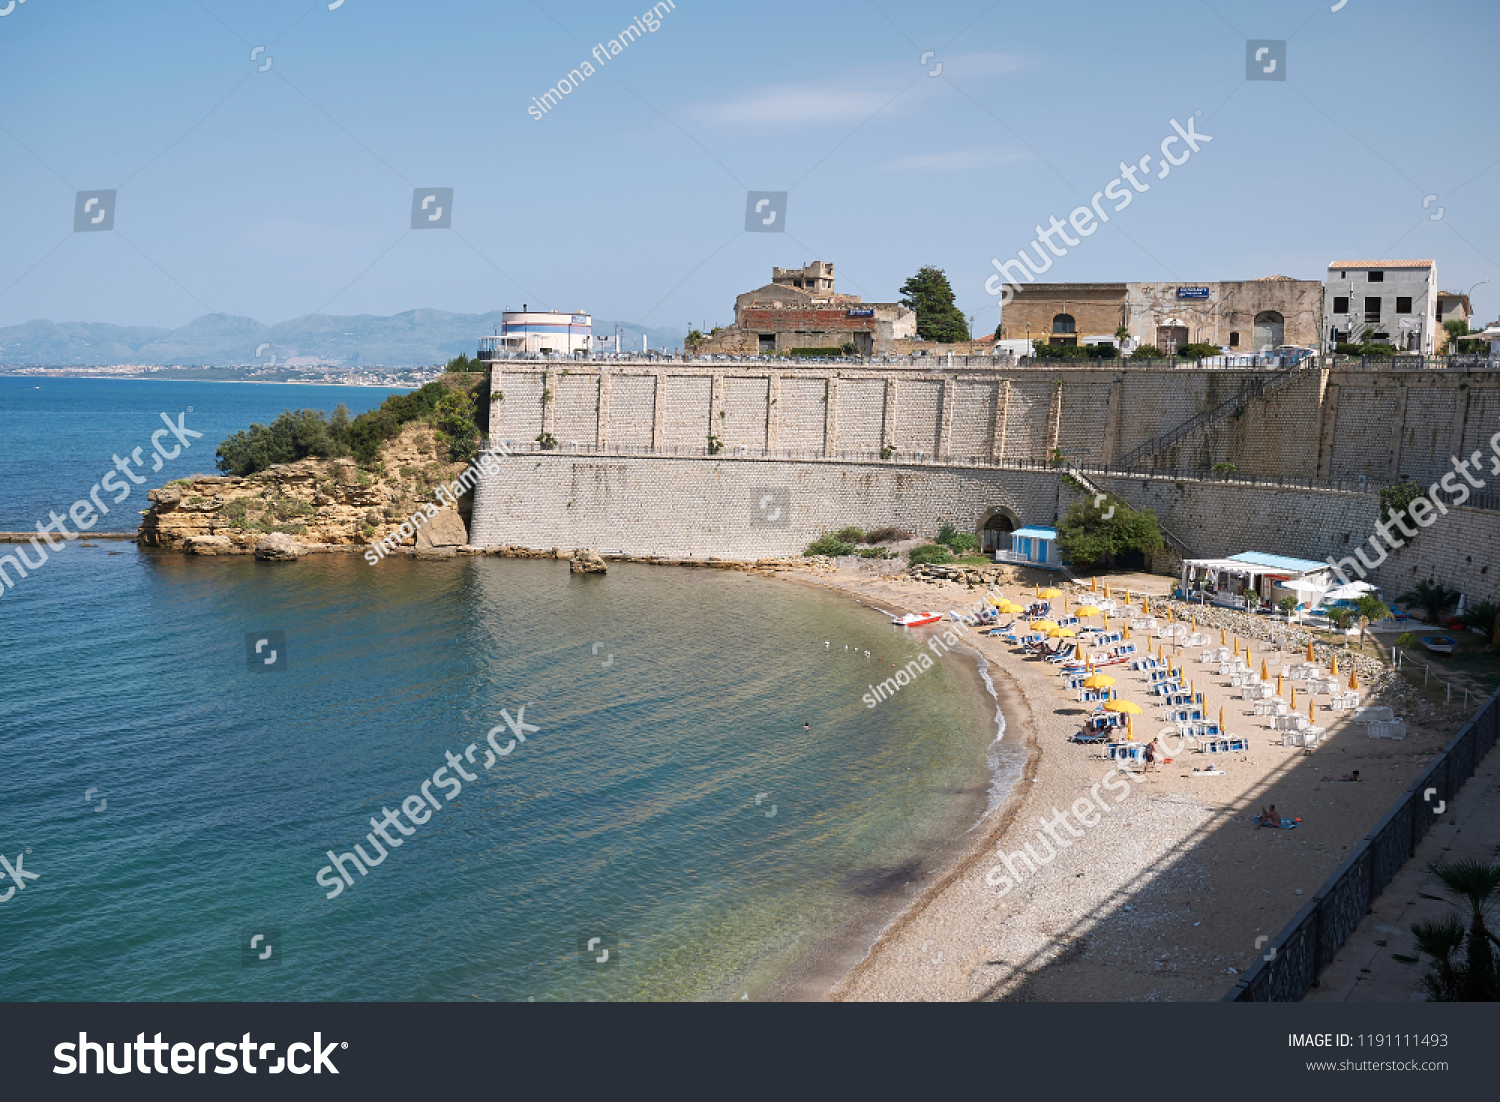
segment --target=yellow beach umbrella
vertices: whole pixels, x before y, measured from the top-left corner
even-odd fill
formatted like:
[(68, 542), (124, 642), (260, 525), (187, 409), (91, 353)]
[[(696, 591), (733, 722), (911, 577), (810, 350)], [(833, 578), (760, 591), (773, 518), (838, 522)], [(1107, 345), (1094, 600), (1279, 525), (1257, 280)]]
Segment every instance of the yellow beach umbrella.
[(1239, 642), (1237, 636), (1234, 641), (1233, 648), (1233, 653), (1234, 657), (1238, 657), (1240, 652), (1239, 651)]
[(1340, 672), (1336, 654), (1332, 656), (1330, 666), (1330, 676), (1337, 677)]
[(1191, 627), (1194, 632), (1196, 632), (1196, 612), (1190, 614), (1191, 618)]
[(1060, 626), (1052, 621), (1043, 619), (1032, 622), (1031, 626), (1033, 630), (1041, 632), (1047, 632)]
[(1035, 587), (1035, 596), (1040, 599), (1040, 589), (1039, 585)]
[(1130, 630), (1128, 624), (1123, 627), (1122, 631), (1123, 635), (1123, 639), (1128, 640), (1130, 639)]
[(1109, 584), (1106, 581), (1105, 588), (1105, 595), (1106, 599), (1111, 599), (1110, 588)]
[(1225, 721), (1225, 711), (1222, 705), (1219, 711), (1219, 720), (1218, 725), (1221, 733), (1225, 732), (1227, 729)]
[(1306, 659), (1308, 663), (1316, 663), (1316, 657), (1313, 643), (1309, 642), (1307, 649), (1307, 657)]
[(1113, 712), (1130, 715), (1143, 713), (1143, 708), (1131, 701), (1122, 699), (1116, 699), (1105, 702), (1104, 709)]
[(1278, 696), (1281, 694), (1282, 688), (1283, 675), (1278, 672), (1276, 692)]
[(1127, 713), (1127, 741), (1133, 741), (1133, 718)]
[(1190, 688), (1189, 692), (1190, 698), (1190, 702), (1196, 699), (1195, 680), (1190, 680)]
[(1147, 595), (1143, 594), (1141, 604), (1142, 615), (1149, 615), (1149, 604)]
[(1167, 612), (1169, 623), (1175, 623), (1175, 613), (1173, 608), (1169, 605)]
[(1296, 701), (1297, 689), (1294, 684), (1291, 689), (1291, 699), (1290, 704), (1292, 709), (1295, 710), (1296, 706)]
[(1101, 610), (1095, 606), (1086, 604), (1074, 611), (1080, 617), (1091, 617), (1100, 614)]
[(1098, 588), (1097, 577), (1095, 576), (1091, 578), (1090, 592), (1097, 592)]
[(1266, 660), (1263, 658), (1260, 674), (1260, 680), (1264, 682), (1269, 680), (1268, 666)]
[(1359, 687), (1357, 676), (1357, 669), (1351, 668), (1350, 678), (1348, 684), (1348, 688), (1351, 690), (1357, 690)]
[(1046, 634), (1054, 638), (1062, 638), (1075, 637), (1077, 633), (1073, 629), (1059, 626), (1047, 630)]
[(1309, 709), (1309, 722), (1315, 724), (1316, 720), (1315, 713), (1315, 702), (1310, 696), (1308, 705)]
[(1039, 596), (1043, 599), (1052, 600), (1062, 595), (1060, 590), (1053, 588), (1044, 589), (1039, 591)]
[(1099, 673), (1088, 676), (1082, 683), (1084, 687), (1093, 689), (1108, 688), (1116, 685), (1116, 679), (1111, 676)]

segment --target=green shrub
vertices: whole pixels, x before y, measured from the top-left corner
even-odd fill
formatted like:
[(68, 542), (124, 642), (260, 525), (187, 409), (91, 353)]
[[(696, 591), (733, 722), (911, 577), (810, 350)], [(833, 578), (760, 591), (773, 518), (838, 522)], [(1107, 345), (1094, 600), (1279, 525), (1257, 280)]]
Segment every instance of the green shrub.
[(1197, 342), (1183, 345), (1178, 347), (1175, 354), (1180, 359), (1200, 360), (1204, 358), (1221, 355), (1222, 351), (1219, 346), (1204, 342)]
[(849, 555), (854, 552), (854, 548), (851, 544), (841, 541), (835, 534), (825, 533), (818, 539), (809, 544), (802, 554), (808, 557), (819, 555), (828, 556), (838, 556)]
[(867, 542), (864, 530), (853, 526), (841, 528), (835, 535), (837, 539), (849, 543), (854, 543)]
[(878, 558), (885, 559), (896, 557), (894, 552), (887, 551), (878, 547), (869, 547), (857, 551), (861, 558), (872, 559)]
[(913, 533), (907, 530), (895, 527), (884, 527), (871, 530), (864, 535), (867, 543), (876, 544), (908, 540), (913, 538)]
[(796, 357), (841, 357), (844, 353), (844, 349), (840, 347), (803, 347), (790, 349), (788, 355)]
[(921, 546), (914, 549), (908, 554), (908, 560), (911, 566), (924, 565), (945, 564), (953, 562), (953, 556), (948, 549), (940, 544), (934, 543)]
[(956, 553), (977, 552), (980, 546), (978, 539), (970, 534), (958, 531), (950, 522), (944, 522), (940, 527), (936, 542)]
[(1143, 344), (1136, 348), (1132, 354), (1132, 358), (1141, 359), (1161, 359), (1165, 358), (1165, 352), (1161, 349), (1153, 344)]

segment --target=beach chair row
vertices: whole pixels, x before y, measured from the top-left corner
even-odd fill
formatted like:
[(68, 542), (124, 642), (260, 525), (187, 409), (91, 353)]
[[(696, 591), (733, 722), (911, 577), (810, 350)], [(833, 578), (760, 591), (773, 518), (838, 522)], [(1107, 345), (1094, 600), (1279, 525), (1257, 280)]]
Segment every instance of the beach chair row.
[(1198, 749), (1202, 752), (1210, 754), (1229, 753), (1244, 753), (1249, 751), (1249, 739), (1245, 737), (1235, 736), (1233, 737), (1219, 737), (1202, 743)]
[(1203, 692), (1191, 693), (1180, 687), (1178, 691), (1167, 691), (1162, 693), (1163, 699), (1160, 703), (1167, 707), (1201, 705), (1205, 702)]

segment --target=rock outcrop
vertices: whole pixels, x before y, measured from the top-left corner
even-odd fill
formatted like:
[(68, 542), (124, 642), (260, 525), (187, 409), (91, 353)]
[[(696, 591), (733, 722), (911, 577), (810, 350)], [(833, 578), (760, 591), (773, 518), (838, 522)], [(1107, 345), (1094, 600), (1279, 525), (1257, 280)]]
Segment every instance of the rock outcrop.
[[(446, 450), (428, 425), (412, 424), (386, 446), (377, 462), (361, 466), (352, 459), (304, 459), (246, 477), (197, 475), (148, 492), (151, 507), (144, 515), (136, 538), (141, 545), (208, 555), (253, 553), (272, 536), (287, 537), (275, 545), (283, 549), (296, 545), (302, 554), (315, 551), (358, 551), (401, 527), (402, 523), (429, 502), (439, 505), (438, 517), (419, 526), (417, 537), (402, 541), (411, 552), (435, 551), (468, 543), (464, 518), (435, 495), (437, 486), (455, 480), (466, 464), (446, 461)], [(281, 549), (269, 558), (296, 558)], [(459, 506), (468, 509), (467, 498)]]
[(306, 550), (296, 539), (283, 533), (274, 533), (257, 542), (254, 549), (254, 556), (257, 560), (268, 561), (294, 561), (302, 556)]
[(607, 572), (607, 566), (605, 560), (595, 551), (588, 549), (582, 549), (574, 552), (570, 566), (570, 572), (574, 574), (602, 574)]

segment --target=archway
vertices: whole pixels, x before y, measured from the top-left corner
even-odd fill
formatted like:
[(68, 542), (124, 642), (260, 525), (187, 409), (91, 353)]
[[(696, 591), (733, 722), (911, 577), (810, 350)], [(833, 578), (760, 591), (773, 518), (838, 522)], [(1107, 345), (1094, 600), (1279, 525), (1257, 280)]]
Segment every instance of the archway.
[(1008, 509), (996, 509), (984, 520), (979, 534), (982, 552), (990, 556), (997, 550), (1009, 550), (1011, 546), (1011, 534), (1020, 526), (1018, 520)]
[(1284, 318), (1281, 313), (1274, 311), (1262, 311), (1256, 315), (1254, 323), (1254, 334), (1253, 351), (1259, 351), (1277, 348), (1284, 343)]

